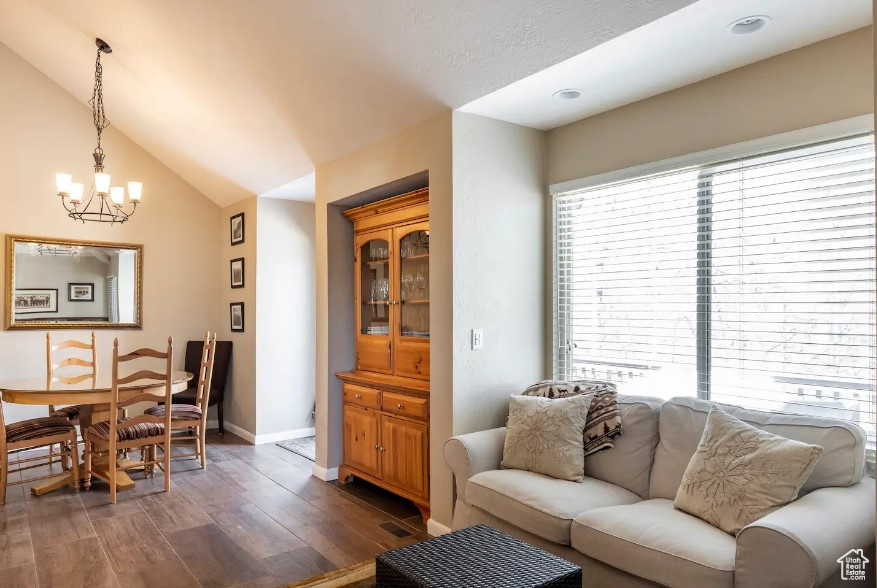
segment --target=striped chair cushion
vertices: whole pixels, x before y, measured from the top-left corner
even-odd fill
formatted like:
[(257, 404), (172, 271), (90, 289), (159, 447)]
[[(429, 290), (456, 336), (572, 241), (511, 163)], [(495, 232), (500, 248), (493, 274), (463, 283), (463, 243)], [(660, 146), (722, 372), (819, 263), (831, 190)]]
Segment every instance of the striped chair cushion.
[(57, 409), (50, 415), (53, 417), (62, 417), (72, 422), (78, 422), (80, 415), (81, 406), (77, 405), (68, 406)]
[(12, 443), (29, 440), (35, 440), (45, 437), (68, 433), (75, 430), (74, 426), (65, 418), (52, 416), (46, 417), (30, 419), (10, 424), (6, 426), (6, 437), (8, 443)]
[[(117, 441), (130, 441), (163, 435), (164, 431), (164, 425), (159, 423), (139, 423), (135, 425), (124, 427), (128, 419), (118, 419)], [(104, 440), (108, 440), (110, 431), (110, 422), (101, 422), (89, 427), (88, 432)]]
[[(172, 421), (193, 420), (200, 420), (202, 415), (202, 411), (200, 407), (193, 405), (181, 404), (173, 405), (171, 417)], [(165, 405), (148, 408), (144, 413), (158, 417), (165, 417)]]

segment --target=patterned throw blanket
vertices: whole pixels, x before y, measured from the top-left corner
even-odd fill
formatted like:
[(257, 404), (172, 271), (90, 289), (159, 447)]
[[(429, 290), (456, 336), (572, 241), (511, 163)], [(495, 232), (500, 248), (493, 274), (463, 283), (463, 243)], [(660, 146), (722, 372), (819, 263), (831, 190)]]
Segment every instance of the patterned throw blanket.
[(521, 395), (544, 397), (554, 399), (586, 394), (592, 397), (584, 433), (585, 451), (586, 456), (614, 447), (614, 438), (622, 433), (622, 422), (617, 400), (617, 389), (613, 383), (593, 380), (566, 381), (543, 380), (527, 388)]

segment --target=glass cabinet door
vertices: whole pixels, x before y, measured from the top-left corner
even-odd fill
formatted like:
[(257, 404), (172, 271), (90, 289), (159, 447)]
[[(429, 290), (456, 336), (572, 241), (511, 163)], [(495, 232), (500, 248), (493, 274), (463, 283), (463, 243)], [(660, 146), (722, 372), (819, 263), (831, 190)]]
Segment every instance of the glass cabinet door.
[(360, 293), (361, 306), (360, 313), (361, 320), (360, 331), (362, 335), (373, 335), (390, 336), (390, 308), (391, 300), (390, 291), (391, 283), (389, 241), (385, 239), (376, 238), (363, 242), (359, 251)]
[(430, 335), (429, 312), (430, 293), (429, 284), (429, 230), (425, 222), (420, 224), (424, 226), (413, 225), (405, 228), (399, 241), (399, 278), (398, 290), (401, 307), (398, 336), (409, 338), (428, 339)]

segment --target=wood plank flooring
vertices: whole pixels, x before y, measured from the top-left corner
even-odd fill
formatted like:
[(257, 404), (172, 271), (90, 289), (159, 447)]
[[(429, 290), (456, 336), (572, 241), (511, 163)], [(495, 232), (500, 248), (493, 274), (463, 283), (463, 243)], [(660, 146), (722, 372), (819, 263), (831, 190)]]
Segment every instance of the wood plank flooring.
[[(28, 485), (9, 487), (6, 506), (0, 506), (0, 587), (148, 587), (165, 588), (187, 587), (280, 586), (374, 557), (385, 550), (410, 544), (428, 538), (416, 507), (408, 502), (362, 481), (343, 486), (311, 477), (312, 462), (272, 444), (253, 446), (228, 433), (221, 437), (213, 432), (208, 435), (208, 469), (202, 471), (193, 460), (172, 463), (172, 492), (164, 493), (161, 471), (150, 481), (135, 472), (136, 489), (119, 493), (117, 505), (109, 505), (107, 488), (101, 484), (77, 494), (66, 488), (41, 497), (31, 497)], [(30, 475), (44, 475), (37, 468)]]

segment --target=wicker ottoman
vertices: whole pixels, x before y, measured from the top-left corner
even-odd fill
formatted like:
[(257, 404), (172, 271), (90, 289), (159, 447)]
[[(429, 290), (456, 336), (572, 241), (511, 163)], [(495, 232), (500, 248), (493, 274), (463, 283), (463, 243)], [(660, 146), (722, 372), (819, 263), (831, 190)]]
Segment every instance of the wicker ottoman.
[(417, 544), (386, 552), (376, 557), (376, 587), (381, 588), (434, 588), (480, 587), (503, 588), (582, 588), (582, 570), (576, 565), (484, 525), (477, 525)]

